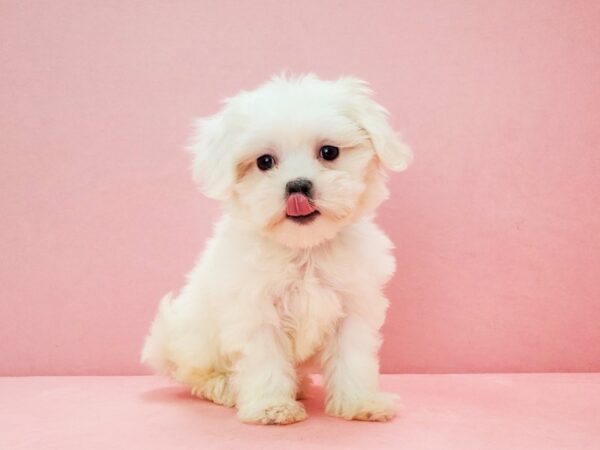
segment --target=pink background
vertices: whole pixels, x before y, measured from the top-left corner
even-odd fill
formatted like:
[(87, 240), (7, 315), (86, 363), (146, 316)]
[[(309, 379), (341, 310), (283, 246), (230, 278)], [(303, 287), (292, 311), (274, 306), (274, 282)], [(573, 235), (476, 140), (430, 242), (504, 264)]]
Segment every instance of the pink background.
[(137, 360), (140, 346), (161, 295), (180, 286), (218, 215), (218, 205), (201, 197), (191, 182), (188, 157), (183, 150), (192, 117), (215, 112), (222, 97), (253, 86), (279, 70), (313, 71), (326, 78), (351, 73), (369, 80), (416, 153), (412, 169), (392, 179), (393, 198), (382, 208), (379, 221), (396, 243), (399, 271), (388, 289), (392, 304), (384, 331), (383, 370), (389, 372), (600, 371), (600, 4), (596, 1), (325, 1), (281, 1), (37, 2), (4, 1), (0, 3), (0, 233), (0, 374), (144, 374)]

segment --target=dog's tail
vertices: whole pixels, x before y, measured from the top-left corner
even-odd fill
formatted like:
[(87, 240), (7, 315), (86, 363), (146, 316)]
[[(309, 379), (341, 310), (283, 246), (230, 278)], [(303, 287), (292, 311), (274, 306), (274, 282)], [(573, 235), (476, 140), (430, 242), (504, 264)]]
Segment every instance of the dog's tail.
[(141, 356), (141, 362), (153, 368), (157, 373), (166, 374), (171, 374), (175, 368), (173, 363), (169, 357), (170, 352), (169, 347), (171, 340), (170, 325), (173, 321), (172, 318), (174, 313), (172, 303), (172, 293), (168, 293), (161, 301), (155, 318), (151, 326), (150, 331), (145, 340)]

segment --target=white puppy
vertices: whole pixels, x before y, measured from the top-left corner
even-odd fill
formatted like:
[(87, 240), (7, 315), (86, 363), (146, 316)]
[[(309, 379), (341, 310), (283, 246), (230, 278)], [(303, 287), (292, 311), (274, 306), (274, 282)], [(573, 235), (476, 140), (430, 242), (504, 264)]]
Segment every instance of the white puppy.
[(394, 396), (380, 392), (378, 385), (378, 351), (381, 341), (379, 330), (383, 323), (388, 302), (381, 289), (396, 269), (389, 238), (372, 222), (376, 207), (387, 197), (384, 168), (404, 170), (412, 155), (388, 124), (386, 110), (371, 99), (367, 83), (351, 77), (325, 82), (312, 75), (291, 78), (276, 77), (256, 89), (226, 100), (223, 109), (214, 116), (199, 120), (191, 149), (194, 155), (194, 174), (207, 196), (222, 201), (225, 211), (187, 283), (176, 299), (168, 295), (162, 302), (144, 346), (142, 360), (156, 370), (190, 386), (193, 393), (223, 405), (236, 406), (242, 421), (270, 424), (286, 424), (306, 419), (305, 409), (298, 401), (308, 384), (307, 365), (319, 361), (324, 377), (327, 413), (349, 419), (384, 421), (394, 416)]

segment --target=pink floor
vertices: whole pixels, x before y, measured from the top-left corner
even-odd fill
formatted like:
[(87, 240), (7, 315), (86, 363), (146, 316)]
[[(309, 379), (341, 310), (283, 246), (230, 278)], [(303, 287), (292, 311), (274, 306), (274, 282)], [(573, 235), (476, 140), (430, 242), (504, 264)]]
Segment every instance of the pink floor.
[(159, 377), (56, 377), (0, 378), (0, 449), (79, 449), (273, 449), (352, 448), (373, 449), (388, 448), (414, 450), (522, 449), (600, 449), (600, 374), (551, 374), (499, 375), (387, 375), (382, 377), (382, 384), (388, 390), (399, 393), (403, 399), (402, 414), (389, 424), (349, 422), (327, 416), (322, 412), (323, 392), (317, 385), (313, 390), (312, 399), (306, 402), (310, 417), (303, 423), (284, 427), (245, 425), (236, 420), (233, 410), (190, 397), (185, 390)]

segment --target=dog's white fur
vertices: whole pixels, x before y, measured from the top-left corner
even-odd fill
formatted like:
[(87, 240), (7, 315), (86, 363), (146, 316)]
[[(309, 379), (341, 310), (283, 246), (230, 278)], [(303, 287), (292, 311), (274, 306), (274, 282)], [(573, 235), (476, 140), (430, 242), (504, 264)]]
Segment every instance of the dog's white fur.
[[(378, 389), (378, 351), (381, 339), (379, 333), (388, 303), (381, 290), (395, 269), (391, 242), (373, 222), (375, 208), (387, 197), (384, 168), (404, 170), (412, 155), (388, 124), (386, 110), (372, 100), (367, 83), (351, 77), (325, 82), (312, 75), (297, 77), (275, 77), (252, 92), (243, 92), (225, 101), (223, 109), (214, 116), (199, 120), (191, 149), (194, 155), (194, 174), (207, 196), (223, 202), (225, 211), (187, 283), (177, 298), (164, 298), (144, 346), (142, 360), (156, 370), (190, 386), (194, 394), (228, 406), (237, 406), (241, 420), (260, 423), (293, 423), (307, 417), (300, 399), (307, 385), (306, 367), (313, 362), (321, 363), (327, 392), (326, 411), (346, 419), (387, 420), (394, 415), (394, 397)], [(286, 217), (285, 183), (299, 177), (311, 179), (315, 186), (314, 205), (321, 214), (310, 224), (299, 224)], [(326, 144), (340, 147), (340, 157), (329, 162), (319, 158), (319, 148)], [(257, 169), (256, 158), (263, 154), (273, 154), (277, 165), (267, 172)]]

